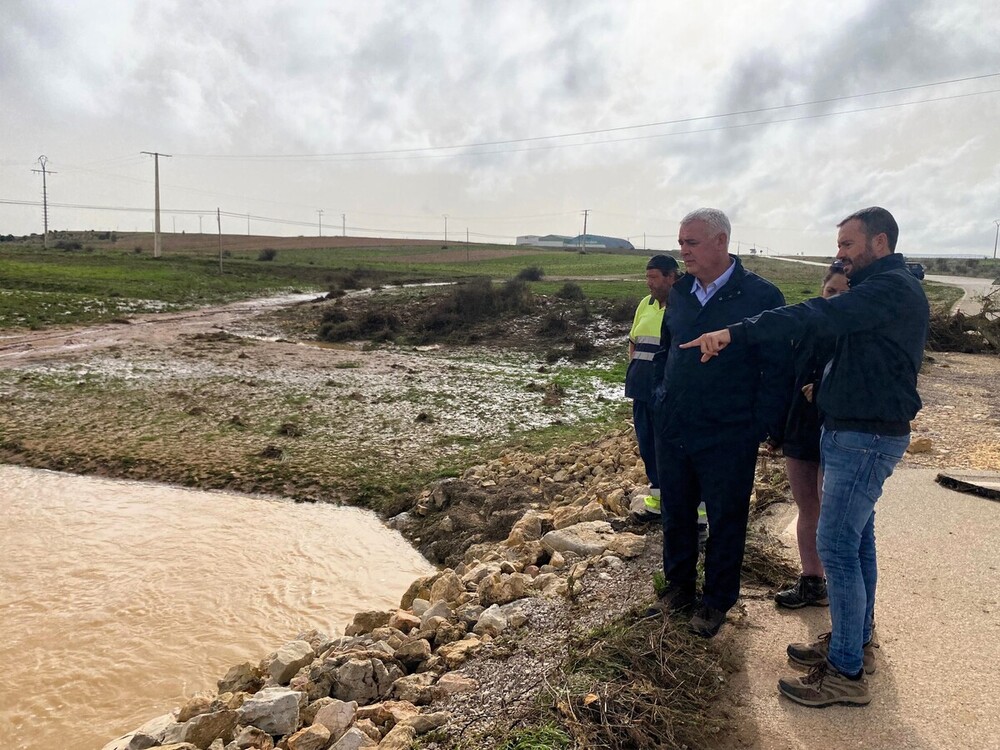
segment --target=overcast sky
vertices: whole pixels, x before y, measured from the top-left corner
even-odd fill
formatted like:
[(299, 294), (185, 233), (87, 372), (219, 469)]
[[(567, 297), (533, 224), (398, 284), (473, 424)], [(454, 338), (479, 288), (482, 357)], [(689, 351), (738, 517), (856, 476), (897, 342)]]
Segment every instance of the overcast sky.
[[(772, 253), (833, 254), (837, 220), (859, 208), (878, 203), (893, 212), (901, 227), (900, 252), (991, 254), (1000, 207), (1000, 13), (988, 0), (839, 0), (835, 2), (640, 2), (575, 0), (468, 2), (348, 2), (5, 0), (0, 5), (0, 234), (39, 232), (42, 218), (41, 199), (38, 156), (47, 155), (51, 229), (151, 229), (154, 161), (141, 150), (173, 154), (159, 161), (163, 231), (215, 231), (215, 209), (253, 216), (253, 234), (317, 234), (341, 234), (344, 213), (348, 234), (443, 238), (446, 213), (449, 238), (507, 241), (521, 234), (578, 234), (589, 208), (588, 232), (631, 238), (638, 247), (674, 247), (679, 217), (702, 204), (722, 208), (734, 222), (733, 241), (770, 248)], [(247, 220), (226, 217), (223, 232), (246, 232)]]

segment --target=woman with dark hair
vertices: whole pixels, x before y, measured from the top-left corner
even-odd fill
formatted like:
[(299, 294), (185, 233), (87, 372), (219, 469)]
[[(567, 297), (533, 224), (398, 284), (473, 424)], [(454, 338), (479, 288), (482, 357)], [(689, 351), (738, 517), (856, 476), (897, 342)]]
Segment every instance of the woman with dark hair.
[[(828, 600), (823, 567), (818, 555), (816, 538), (819, 515), (822, 479), (819, 443), (822, 420), (814, 400), (814, 393), (833, 354), (834, 340), (808, 336), (795, 345), (795, 387), (786, 425), (783, 453), (786, 458), (786, 471), (798, 512), (796, 532), (802, 571), (795, 585), (776, 593), (775, 600), (779, 606), (793, 609), (808, 606), (828, 606)], [(844, 267), (837, 261), (832, 264), (823, 280), (821, 297), (828, 298), (847, 291), (849, 287)]]

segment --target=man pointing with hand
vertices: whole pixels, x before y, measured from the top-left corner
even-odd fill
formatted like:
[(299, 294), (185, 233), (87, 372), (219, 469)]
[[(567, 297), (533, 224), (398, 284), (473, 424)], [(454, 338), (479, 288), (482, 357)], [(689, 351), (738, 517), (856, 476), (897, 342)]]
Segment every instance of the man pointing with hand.
[(821, 443), (821, 459), (824, 473), (817, 548), (827, 576), (832, 630), (812, 643), (788, 646), (790, 660), (813, 668), (807, 676), (779, 680), (779, 692), (800, 704), (819, 707), (840, 703), (867, 705), (871, 698), (865, 674), (875, 671), (871, 650), (877, 571), (874, 527), (875, 507), (884, 483), (902, 457), (909, 442), (910, 423), (922, 405), (915, 386), (928, 330), (929, 306), (921, 285), (906, 268), (904, 257), (894, 254), (899, 230), (892, 214), (880, 207), (870, 207), (850, 215), (839, 224), (837, 258), (843, 262), (852, 292), (827, 299), (817, 298), (766, 312), (682, 343), (680, 349), (698, 348), (704, 364), (723, 354), (728, 347), (798, 339), (805, 332), (836, 337), (835, 354), (822, 379), (817, 398), (819, 409), (825, 415)]

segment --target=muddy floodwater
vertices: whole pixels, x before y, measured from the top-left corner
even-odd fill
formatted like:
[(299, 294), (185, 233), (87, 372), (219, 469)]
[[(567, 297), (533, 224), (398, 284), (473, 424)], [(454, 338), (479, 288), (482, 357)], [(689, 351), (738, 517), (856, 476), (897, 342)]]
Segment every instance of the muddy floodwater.
[(375, 516), (362, 510), (76, 476), (0, 465), (0, 660), (5, 672), (0, 684), (0, 744), (11, 750), (96, 749), (117, 736), (180, 704), (186, 694), (211, 689), (231, 665), (260, 658), (311, 627), (339, 635), (357, 610), (394, 607), (410, 582), (433, 568), (395, 532), (384, 528)]

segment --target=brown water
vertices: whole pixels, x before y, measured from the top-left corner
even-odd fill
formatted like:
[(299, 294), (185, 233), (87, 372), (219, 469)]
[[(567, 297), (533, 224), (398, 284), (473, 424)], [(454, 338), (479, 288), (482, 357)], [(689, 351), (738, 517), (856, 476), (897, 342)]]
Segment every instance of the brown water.
[(339, 635), (357, 610), (394, 607), (412, 579), (433, 570), (396, 532), (384, 528), (373, 514), (354, 509), (98, 479), (0, 465), (0, 666), (0, 746), (10, 750), (91, 750), (180, 704), (193, 691), (212, 689), (229, 666), (248, 660), (255, 662), (303, 630), (314, 628)]

